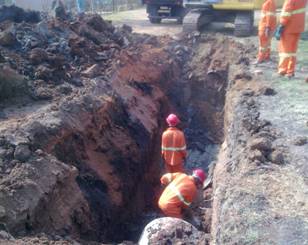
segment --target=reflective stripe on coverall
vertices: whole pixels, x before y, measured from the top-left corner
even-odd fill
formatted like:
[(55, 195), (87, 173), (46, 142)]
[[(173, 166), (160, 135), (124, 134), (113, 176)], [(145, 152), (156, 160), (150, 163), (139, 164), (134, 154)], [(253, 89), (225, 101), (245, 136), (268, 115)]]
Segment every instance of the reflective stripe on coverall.
[[(275, 30), (277, 21), (276, 16), (276, 7), (275, 0), (266, 0), (262, 6), (261, 13), (261, 18), (259, 24), (258, 30), (259, 42), (259, 46), (258, 59), (259, 63), (261, 61), (268, 60), (270, 57), (271, 39)], [(269, 34), (270, 35), (266, 36), (265, 31), (268, 27), (269, 29)]]
[(170, 127), (163, 133), (162, 138), (162, 155), (166, 166), (167, 172), (184, 172), (183, 166), (183, 162), (186, 156), (186, 145), (184, 133), (180, 130), (175, 127)]
[(182, 218), (182, 208), (189, 207), (195, 197), (197, 192), (197, 188), (194, 181), (192, 176), (189, 176), (183, 173), (169, 173), (162, 176), (161, 181), (162, 184), (168, 184), (168, 185), (163, 192), (160, 198), (158, 203), (159, 207), (165, 215), (171, 217)]
[(300, 36), (300, 33), (304, 32), (305, 26), (305, 15), (307, 0), (286, 0), (283, 7), (280, 19), (280, 24), (284, 26), (284, 28), (279, 44), (279, 60), (278, 73), (283, 74), (293, 75), (295, 72), (296, 57), (296, 53)]

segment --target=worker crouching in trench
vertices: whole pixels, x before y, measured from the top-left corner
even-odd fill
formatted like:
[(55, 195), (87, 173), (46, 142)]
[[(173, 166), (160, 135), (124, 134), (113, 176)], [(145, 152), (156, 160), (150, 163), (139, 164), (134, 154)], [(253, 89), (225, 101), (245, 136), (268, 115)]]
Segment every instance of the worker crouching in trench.
[(200, 226), (200, 222), (194, 216), (189, 208), (194, 200), (196, 199), (198, 190), (202, 189), (206, 176), (205, 172), (201, 169), (195, 169), (191, 176), (184, 173), (168, 173), (162, 176), (160, 181), (162, 185), (166, 186), (158, 201), (158, 205), (161, 210), (166, 216), (184, 219), (188, 220), (191, 223), (198, 228)]

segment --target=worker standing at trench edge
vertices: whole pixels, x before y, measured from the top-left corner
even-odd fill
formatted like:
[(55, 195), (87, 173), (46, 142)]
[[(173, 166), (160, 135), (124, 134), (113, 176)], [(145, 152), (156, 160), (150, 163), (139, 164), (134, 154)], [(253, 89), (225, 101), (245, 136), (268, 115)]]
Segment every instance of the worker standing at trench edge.
[(181, 130), (176, 127), (180, 121), (178, 117), (174, 114), (170, 114), (166, 119), (166, 121), (169, 127), (163, 132), (162, 137), (162, 142), (161, 151), (162, 157), (164, 161), (167, 172), (171, 173), (180, 172), (185, 172), (183, 167), (185, 159), (187, 155), (186, 148), (186, 143), (184, 134)]
[(305, 14), (306, 10), (307, 0), (286, 0), (284, 3), (280, 19), (280, 23), (275, 33), (276, 40), (280, 40), (279, 45), (279, 58), (278, 73), (281, 75), (289, 77), (289, 78), (294, 77), (295, 73), (296, 58), (296, 54), (298, 46), (298, 42), (301, 34), (305, 28)]
[(190, 177), (184, 173), (168, 173), (162, 176), (160, 181), (162, 185), (167, 185), (160, 197), (158, 203), (159, 207), (166, 216), (178, 218), (183, 218), (183, 211), (187, 209), (191, 204), (195, 198), (197, 193), (197, 189), (202, 189), (206, 176), (205, 172), (201, 169), (195, 169)]
[(261, 11), (261, 17), (258, 28), (259, 44), (259, 50), (256, 64), (266, 61), (270, 60), (271, 45), (271, 40), (276, 28), (277, 21), (276, 16), (276, 5), (275, 0), (265, 0), (265, 1), (262, 6)]

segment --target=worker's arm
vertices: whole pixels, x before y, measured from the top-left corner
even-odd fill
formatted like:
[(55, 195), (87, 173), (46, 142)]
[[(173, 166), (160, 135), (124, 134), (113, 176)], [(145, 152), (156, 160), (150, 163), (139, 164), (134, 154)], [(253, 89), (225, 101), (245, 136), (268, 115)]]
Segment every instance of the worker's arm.
[(174, 175), (176, 175), (172, 173), (168, 173), (164, 175), (163, 175), (160, 180), (162, 185), (167, 185), (174, 179)]

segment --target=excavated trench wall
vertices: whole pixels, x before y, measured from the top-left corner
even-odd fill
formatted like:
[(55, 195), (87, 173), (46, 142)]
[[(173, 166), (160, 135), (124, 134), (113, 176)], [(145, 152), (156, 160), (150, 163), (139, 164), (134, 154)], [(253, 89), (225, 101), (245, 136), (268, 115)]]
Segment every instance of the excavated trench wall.
[[(194, 47), (195, 40), (189, 39), (181, 43), (164, 39), (160, 45), (155, 38), (147, 44), (121, 51), (114, 67), (115, 72), (111, 80), (100, 77), (95, 78), (84, 90), (64, 98), (56, 104), (45, 105), (17, 123), (12, 119), (10, 127), (2, 128), (1, 147), (6, 151), (15, 153), (5, 155), (7, 162), (12, 165), (1, 183), (1, 210), (5, 210), (5, 215), (1, 215), (0, 222), (14, 235), (24, 235), (42, 232), (49, 234), (69, 235), (87, 240), (118, 242), (127, 239), (136, 239), (142, 225), (140, 223), (142, 212), (153, 209), (158, 197), (155, 191), (161, 174), (160, 159), (160, 139), (162, 131), (165, 127), (164, 118), (171, 111), (176, 111), (181, 115), (190, 151), (204, 152), (204, 145), (221, 143), (223, 139), (223, 121), (225, 96), (229, 80), (229, 60), (236, 59), (240, 67), (243, 57), (230, 50), (230, 45), (238, 49), (238, 44), (224, 37), (203, 37), (200, 45)], [(30, 154), (25, 161), (15, 160), (19, 148), (28, 149)], [(207, 167), (208, 161), (195, 164), (198, 159), (191, 158), (186, 166), (188, 170), (196, 166)]]
[[(131, 78), (127, 81), (120, 79), (122, 70), (118, 73), (112, 84), (128, 82), (131, 87), (121, 88), (121, 84), (113, 96), (107, 99), (108, 102), (93, 108), (90, 113), (86, 112), (82, 116), (84, 108), (78, 106), (72, 110), (77, 112), (74, 116), (74, 125), (78, 125), (78, 129), (70, 126), (61, 129), (61, 134), (56, 136), (56, 141), (48, 142), (47, 150), (63, 162), (76, 166), (80, 172), (77, 181), (90, 206), (91, 216), (94, 223), (90, 233), (97, 232), (99, 236), (93, 234), (93, 240), (105, 240), (120, 241), (124, 239), (136, 239), (134, 235), (135, 229), (139, 228), (133, 225), (141, 215), (143, 210), (151, 208), (155, 197), (153, 186), (157, 185), (160, 172), (159, 166), (160, 160), (160, 132), (162, 126), (159, 121), (164, 112), (164, 105), (168, 105), (168, 101), (158, 89), (148, 83)], [(158, 78), (165, 84), (164, 78)], [(89, 233), (84, 236), (89, 238)]]

